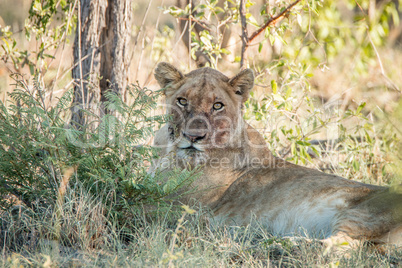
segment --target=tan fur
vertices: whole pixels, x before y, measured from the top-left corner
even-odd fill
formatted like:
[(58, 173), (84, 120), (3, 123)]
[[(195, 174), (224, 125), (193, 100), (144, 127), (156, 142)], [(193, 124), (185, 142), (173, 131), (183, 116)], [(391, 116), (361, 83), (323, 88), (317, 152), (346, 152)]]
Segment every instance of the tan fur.
[[(173, 167), (192, 168), (198, 165), (202, 165), (202, 175), (191, 185), (198, 190), (189, 197), (181, 200), (187, 203), (189, 198), (194, 198), (213, 210), (215, 221), (227, 224), (243, 225), (248, 224), (253, 216), (275, 234), (286, 235), (300, 233), (339, 241), (339, 238), (370, 241), (378, 243), (402, 244), (402, 194), (385, 187), (364, 184), (296, 165), (274, 157), (268, 149), (262, 136), (242, 119), (242, 104), (246, 101), (253, 86), (253, 71), (246, 69), (231, 79), (211, 68), (202, 68), (184, 75), (170, 64), (160, 63), (155, 72), (155, 77), (165, 91), (168, 114), (172, 115), (172, 121), (158, 132), (155, 138), (155, 145), (161, 147), (163, 157), (151, 169), (169, 169)], [(217, 111), (212, 107), (216, 102), (223, 103), (224, 109)], [(184, 98), (186, 102), (184, 106), (179, 102)], [(189, 140), (195, 137), (199, 137), (197, 141)]]

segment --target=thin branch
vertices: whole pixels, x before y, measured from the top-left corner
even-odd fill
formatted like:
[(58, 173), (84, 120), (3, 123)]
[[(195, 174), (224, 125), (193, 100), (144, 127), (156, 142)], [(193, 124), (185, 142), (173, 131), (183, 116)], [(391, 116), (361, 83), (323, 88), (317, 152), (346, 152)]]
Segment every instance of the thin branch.
[[(191, 21), (188, 22), (188, 28), (184, 30), (188, 30), (188, 53), (189, 57), (188, 58), (188, 67), (190, 70), (191, 64), (191, 32), (191, 28), (196, 26), (196, 24), (195, 23), (192, 27)], [(189, 1), (189, 13), (190, 11), (189, 17), (191, 17), (193, 13), (193, 1)]]
[(239, 10), (241, 21), (242, 36), (241, 34), (242, 45), (241, 58), (240, 65), (241, 69), (244, 69), (246, 64), (246, 55), (247, 49), (249, 45), (249, 41), (247, 28), (246, 15), (246, 11), (245, 0), (241, 0)]
[(233, 15), (229, 15), (225, 20), (220, 22), (216, 28), (219, 30), (221, 27), (226, 25), (233, 19)]
[[(65, 46), (67, 41), (68, 29), (71, 21), (74, 14), (74, 11), (78, 2), (78, 0), (75, 0), (73, 5), (72, 8), (70, 3), (70, 7), (68, 15), (67, 25), (65, 30), (60, 41), (62, 41), (63, 40), (61, 56), (61, 59), (57, 69), (56, 76), (54, 79), (52, 86), (51, 94), (49, 100), (49, 102), (51, 102), (54, 90), (56, 85), (59, 78), (60, 71), (64, 56), (65, 50)], [(55, 57), (57, 52), (59, 48), (59, 45), (56, 51), (53, 56)]]
[(262, 26), (254, 32), (253, 32), (249, 38), (249, 42), (253, 41), (256, 37), (268, 27), (274, 25), (283, 19), (290, 11), (294, 6), (298, 4), (301, 0), (297, 0), (290, 5), (278, 15), (274, 17), (269, 20)]
[[(378, 62), (380, 66), (381, 74), (387, 82), (388, 82), (392, 89), (396, 90), (397, 92), (401, 93), (401, 89), (387, 76), (383, 67), (382, 61), (380, 56), (377, 50), (375, 45), (372, 40), (371, 37), (368, 27), (367, 25), (366, 27), (367, 35), (370, 43), (376, 55)], [(358, 2), (359, 1), (355, 1), (357, 5), (363, 14), (367, 17), (371, 16), (370, 15), (370, 14), (367, 15), (363, 8), (361, 6)]]
[(372, 46), (377, 58), (378, 62), (380, 66), (381, 73), (384, 78), (389, 84), (391, 87), (391, 88), (400, 93), (401, 93), (401, 91), (397, 85), (387, 76), (383, 67), (382, 61), (380, 56), (373, 41), (372, 41), (368, 27), (367, 28), (367, 33), (369, 41)]
[(152, 0), (148, 2), (148, 5), (145, 12), (140, 28), (137, 35), (136, 39), (134, 43), (134, 51), (139, 40), (139, 38), (144, 29), (145, 24), (150, 8), (152, 4), (153, 0)]
[[(78, 37), (78, 58), (81, 59), (82, 59), (82, 52), (81, 41), (82, 43), (81, 36), (82, 32), (81, 25), (82, 27), (81, 16), (81, 7), (82, 9), (81, 2), (80, 3), (78, 6), (78, 12), (77, 19), (78, 17), (77, 25), (78, 33), (77, 31)], [(82, 101), (84, 102), (85, 100), (84, 88), (83, 79), (82, 60), (79, 60), (78, 64), (79, 68), (80, 87), (82, 96)], [(88, 107), (84, 105), (86, 104), (85, 103), (82, 103), (83, 107)]]
[[(162, 11), (160, 10), (158, 14), (158, 16), (156, 22), (155, 29), (158, 29), (159, 27), (160, 19)], [(154, 34), (152, 38), (151, 47), (151, 51), (154, 51), (154, 47), (156, 34)], [(152, 59), (152, 53), (150, 53), (149, 60), (151, 63)], [(161, 5), (162, 6), (164, 6), (164, 1), (166, 0), (162, 0)]]
[(194, 18), (195, 17), (180, 17), (178, 18), (177, 19), (177, 20), (188, 21), (197, 23), (199, 26), (209, 31), (213, 31), (212, 30), (207, 23), (206, 23)]
[(246, 64), (246, 55), (247, 49), (252, 41), (268, 27), (273, 26), (284, 18), (290, 11), (294, 6), (298, 4), (301, 0), (297, 0), (284, 9), (281, 13), (274, 17), (268, 20), (265, 24), (255, 31), (249, 36), (248, 36), (246, 20), (246, 13), (245, 0), (241, 0), (239, 10), (241, 20), (242, 36), (241, 34), (242, 44), (241, 58), (240, 65), (241, 69), (244, 69)]
[[(138, 33), (134, 44), (134, 48), (129, 62), (131, 62), (132, 59), (135, 53), (140, 36), (143, 32), (144, 30), (145, 24), (150, 8), (152, 4), (153, 0), (150, 0), (147, 7)], [(136, 81), (138, 76), (139, 70), (141, 69), (142, 57), (144, 52), (145, 46), (145, 33), (144, 33), (142, 38), (140, 55), (140, 59), (135, 76), (134, 81)]]

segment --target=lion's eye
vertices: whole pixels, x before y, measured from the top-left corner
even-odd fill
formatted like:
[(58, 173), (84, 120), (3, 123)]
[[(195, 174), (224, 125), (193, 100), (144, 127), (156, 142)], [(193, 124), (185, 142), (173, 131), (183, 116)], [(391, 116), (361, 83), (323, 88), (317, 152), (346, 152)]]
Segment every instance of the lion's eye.
[(213, 109), (219, 111), (217, 110), (222, 110), (224, 106), (221, 102), (216, 102), (215, 104), (214, 102)]
[(188, 105), (187, 104), (187, 100), (184, 98), (178, 98), (177, 101), (178, 105), (183, 107), (184, 106)]

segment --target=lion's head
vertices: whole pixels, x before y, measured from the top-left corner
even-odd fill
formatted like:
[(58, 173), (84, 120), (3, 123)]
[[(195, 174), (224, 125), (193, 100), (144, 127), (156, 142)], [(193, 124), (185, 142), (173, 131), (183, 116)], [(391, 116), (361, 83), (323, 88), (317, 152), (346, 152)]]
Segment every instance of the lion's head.
[(254, 83), (254, 75), (252, 70), (248, 69), (242, 71), (231, 79), (220, 72), (211, 68), (203, 68), (195, 70), (187, 74), (183, 74), (173, 66), (167, 63), (159, 63), (155, 71), (155, 76), (158, 82), (163, 89), (166, 96), (167, 112), (172, 115), (172, 119), (169, 125), (169, 131), (170, 139), (174, 144), (178, 153), (184, 155), (202, 154), (204, 152), (218, 148), (224, 148), (233, 147), (239, 140), (243, 130), (244, 125), (241, 109), (244, 102), (248, 99), (250, 91), (253, 87)]

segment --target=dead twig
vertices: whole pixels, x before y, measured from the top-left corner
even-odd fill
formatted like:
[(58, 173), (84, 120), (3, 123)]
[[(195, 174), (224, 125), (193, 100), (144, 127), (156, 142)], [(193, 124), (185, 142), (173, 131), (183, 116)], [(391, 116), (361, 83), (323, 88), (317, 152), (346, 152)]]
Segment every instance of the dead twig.
[(383, 67), (382, 61), (380, 56), (374, 43), (371, 38), (370, 33), (368, 27), (367, 28), (367, 34), (369, 41), (372, 46), (375, 53), (380, 67), (381, 73), (381, 74), (385, 80), (389, 85), (389, 87), (398, 92), (401, 93), (401, 91), (397, 85), (387, 76)]

